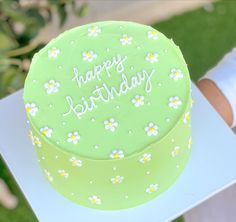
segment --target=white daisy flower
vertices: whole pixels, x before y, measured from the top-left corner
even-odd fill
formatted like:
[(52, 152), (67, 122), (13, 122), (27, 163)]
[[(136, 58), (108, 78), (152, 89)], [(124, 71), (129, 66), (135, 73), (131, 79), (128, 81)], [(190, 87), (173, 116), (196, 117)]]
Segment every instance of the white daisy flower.
[(153, 30), (154, 31), (148, 31), (148, 38), (153, 40), (157, 40), (158, 38), (158, 32)]
[(90, 202), (93, 204), (100, 205), (101, 203), (101, 199), (94, 195), (90, 197), (89, 198)]
[(31, 116), (35, 116), (38, 111), (38, 107), (33, 103), (27, 103), (25, 106), (26, 112), (30, 114)]
[(114, 132), (118, 125), (118, 124), (115, 120), (114, 118), (110, 118), (110, 119), (104, 121), (104, 125), (106, 130), (111, 130), (109, 131)]
[(148, 188), (147, 187), (146, 192), (150, 194), (156, 192), (158, 189), (158, 184), (150, 184)]
[(41, 147), (42, 146), (41, 142), (37, 136), (34, 136), (34, 140), (33, 144), (37, 146), (37, 147)]
[(170, 78), (176, 81), (178, 81), (178, 80), (183, 78), (183, 72), (179, 69), (172, 69), (171, 71)]
[(175, 147), (174, 147), (173, 151), (171, 153), (172, 157), (175, 157), (180, 154), (180, 148), (181, 147), (177, 146)]
[(113, 178), (111, 178), (111, 182), (114, 184), (119, 184), (123, 182), (124, 178), (124, 177), (118, 175)]
[(146, 60), (151, 63), (157, 62), (158, 60), (158, 54), (156, 53), (148, 53), (146, 57)]
[(78, 159), (74, 158), (76, 157), (72, 157), (68, 160), (71, 162), (72, 166), (81, 167), (82, 167), (82, 161)]
[(56, 80), (50, 80), (44, 84), (44, 88), (46, 89), (47, 94), (55, 93), (58, 92), (58, 88), (60, 87), (60, 83), (55, 81)]
[(144, 105), (144, 96), (137, 95), (132, 99), (132, 103), (136, 106), (134, 107), (139, 107), (143, 105)]
[(64, 170), (58, 170), (58, 172), (60, 176), (65, 178), (66, 180), (68, 178), (69, 174)]
[(191, 120), (190, 112), (186, 112), (184, 116), (183, 122), (185, 123), (183, 124), (189, 124)]
[(50, 172), (45, 169), (44, 171), (47, 178), (51, 183), (53, 181), (53, 177), (51, 176)]
[(40, 130), (41, 133), (47, 137), (50, 138), (52, 133), (52, 129), (48, 128), (50, 127), (44, 126), (46, 127), (42, 127)]
[(151, 123), (148, 124), (145, 128), (145, 130), (148, 136), (156, 136), (158, 133), (158, 126), (151, 122)]
[(121, 44), (124, 45), (131, 45), (132, 43), (132, 39), (134, 39), (126, 34), (124, 34), (120, 40)]
[(192, 137), (190, 137), (188, 141), (188, 149), (191, 149), (192, 145)]
[(73, 144), (77, 144), (80, 139), (80, 136), (77, 131), (73, 132), (68, 133), (68, 137), (67, 142), (72, 142)]
[(150, 161), (151, 161), (152, 155), (148, 153), (144, 153), (146, 154), (142, 154), (144, 155), (139, 159), (140, 163), (144, 164)]
[(115, 159), (119, 159), (124, 158), (124, 154), (122, 150), (116, 149), (115, 150), (114, 149), (110, 155), (110, 158)]
[(94, 27), (89, 27), (88, 30), (88, 36), (96, 37), (101, 31), (101, 29), (97, 26), (92, 26)]
[(176, 109), (178, 109), (179, 106), (182, 105), (182, 102), (178, 96), (173, 96), (175, 97), (170, 97), (169, 100), (169, 107)]
[(83, 60), (90, 62), (92, 62), (96, 57), (97, 59), (97, 55), (92, 51), (86, 51), (88, 52), (83, 52), (82, 54)]
[(59, 56), (60, 50), (55, 47), (54, 47), (48, 50), (48, 58), (57, 58), (58, 54)]

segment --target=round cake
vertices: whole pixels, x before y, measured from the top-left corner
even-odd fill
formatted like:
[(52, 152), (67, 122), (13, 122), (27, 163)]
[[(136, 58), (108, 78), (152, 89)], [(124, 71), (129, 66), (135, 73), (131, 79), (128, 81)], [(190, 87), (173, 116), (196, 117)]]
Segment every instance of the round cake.
[(87, 207), (105, 210), (115, 210), (133, 207), (153, 199), (171, 186), (183, 171), (189, 157), (192, 143), (190, 121), (191, 97), (190, 93), (191, 87), (187, 66), (180, 50), (174, 43), (152, 27), (130, 22), (106, 21), (81, 26), (65, 32), (50, 42), (34, 56), (25, 84), (24, 93), (24, 102), (31, 130), (30, 137), (36, 148), (39, 162), (46, 177), (53, 187), (60, 193), (74, 202)]

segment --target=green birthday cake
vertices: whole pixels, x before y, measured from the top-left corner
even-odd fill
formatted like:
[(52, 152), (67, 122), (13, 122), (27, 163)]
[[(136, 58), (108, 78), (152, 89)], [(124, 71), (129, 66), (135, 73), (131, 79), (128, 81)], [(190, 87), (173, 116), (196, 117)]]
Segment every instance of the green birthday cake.
[(34, 56), (25, 84), (24, 93), (24, 103), (31, 130), (29, 135), (36, 150), (40, 166), (46, 178), (55, 189), (67, 198), (83, 206), (105, 210), (115, 210), (133, 207), (151, 200), (168, 189), (176, 180), (184, 169), (190, 154), (192, 141), (191, 136), (190, 118), (191, 102), (191, 86), (187, 66), (180, 50), (175, 44), (161, 33), (151, 27), (130, 22), (105, 21), (81, 26), (65, 32), (50, 42)]

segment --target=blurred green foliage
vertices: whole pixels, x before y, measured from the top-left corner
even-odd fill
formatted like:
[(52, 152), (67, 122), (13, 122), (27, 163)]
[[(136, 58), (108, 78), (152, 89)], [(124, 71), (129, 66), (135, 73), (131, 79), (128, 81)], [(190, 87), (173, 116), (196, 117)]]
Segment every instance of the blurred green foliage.
[(50, 22), (52, 21), (52, 14), (56, 13), (59, 18), (60, 26), (63, 26), (68, 16), (68, 8), (71, 8), (72, 13), (79, 17), (84, 15), (87, 11), (88, 5), (85, 3), (78, 5), (76, 0), (0, 0), (0, 98), (23, 87), (24, 81), (29, 68), (31, 59), (34, 53), (44, 46), (36, 41), (35, 41), (41, 29)]

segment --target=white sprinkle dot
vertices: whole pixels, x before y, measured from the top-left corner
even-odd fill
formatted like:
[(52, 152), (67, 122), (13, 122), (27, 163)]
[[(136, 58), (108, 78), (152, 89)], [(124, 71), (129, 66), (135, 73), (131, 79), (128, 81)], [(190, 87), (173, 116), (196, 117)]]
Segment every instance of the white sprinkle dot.
[(40, 159), (38, 159), (38, 162), (40, 162)]
[(50, 104), (49, 107), (52, 108), (52, 104)]
[(129, 68), (132, 70), (134, 70), (134, 67)]
[(55, 158), (58, 159), (58, 156), (56, 154)]
[(96, 120), (93, 118), (90, 120), (93, 122)]
[(62, 66), (58, 66), (59, 69), (62, 69)]
[(44, 160), (46, 158), (43, 156), (40, 158)]
[(128, 195), (126, 195), (125, 198), (128, 199)]
[(121, 107), (117, 105), (116, 108), (119, 109)]
[(150, 171), (147, 171), (146, 174), (149, 175), (150, 173)]
[(170, 118), (166, 118), (166, 122), (170, 122)]
[(160, 83), (156, 84), (160, 87), (163, 85)]
[(115, 167), (113, 167), (114, 172), (117, 168)]
[(179, 168), (181, 166), (177, 165), (176, 164), (176, 168)]
[(72, 41), (71, 40), (71, 44), (74, 44), (76, 42)]
[(172, 138), (171, 141), (172, 142), (176, 141)]
[(132, 131), (130, 130), (127, 132), (130, 134), (132, 134)]
[(59, 144), (59, 141), (57, 141), (56, 144)]
[(28, 125), (29, 123), (29, 121), (27, 120)]
[(63, 122), (62, 121), (62, 125), (65, 125), (67, 123)]
[(71, 193), (71, 196), (74, 196), (74, 193)]
[(166, 48), (164, 52), (167, 53), (168, 51)]
[(111, 51), (109, 50), (111, 49), (107, 48), (107, 52)]
[(93, 184), (93, 181), (89, 181), (90, 184)]
[(95, 145), (94, 148), (97, 149), (100, 147), (97, 145)]
[(37, 81), (35, 79), (31, 82), (36, 83)]
[(124, 27), (121, 26), (118, 28), (122, 29)]
[(146, 104), (150, 105), (152, 103), (149, 102)]
[(141, 47), (139, 46), (137, 46), (137, 49), (141, 49)]

